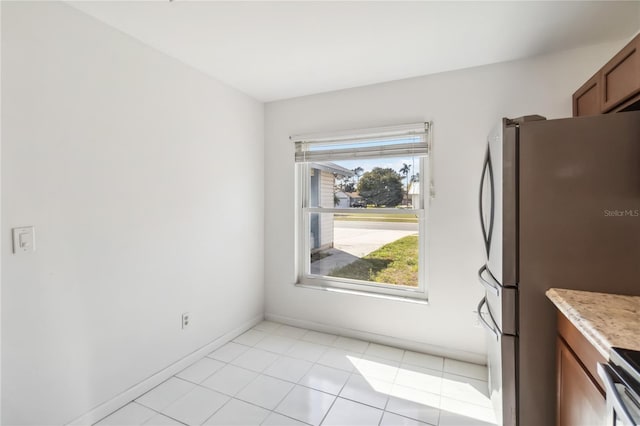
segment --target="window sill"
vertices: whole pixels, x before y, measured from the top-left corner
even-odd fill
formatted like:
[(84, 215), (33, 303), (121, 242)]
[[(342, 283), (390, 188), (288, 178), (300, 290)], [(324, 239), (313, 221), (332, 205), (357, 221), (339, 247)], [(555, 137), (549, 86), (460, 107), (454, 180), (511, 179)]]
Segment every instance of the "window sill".
[(386, 300), (425, 305), (429, 304), (428, 300), (424, 298), (384, 294), (365, 291), (347, 289), (318, 285), (300, 283), (296, 283), (295, 286), (297, 287), (330, 292), (355, 295), (368, 297)]

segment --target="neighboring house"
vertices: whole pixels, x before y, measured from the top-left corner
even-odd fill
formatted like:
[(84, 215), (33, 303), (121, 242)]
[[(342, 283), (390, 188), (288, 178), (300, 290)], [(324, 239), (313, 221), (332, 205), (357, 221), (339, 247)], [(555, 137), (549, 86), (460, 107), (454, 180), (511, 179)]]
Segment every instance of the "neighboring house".
[(420, 188), (420, 182), (414, 182), (410, 184), (410, 185), (408, 193), (409, 199), (411, 206), (418, 206), (419, 204)]
[(350, 192), (346, 193), (349, 198), (349, 207), (366, 207), (366, 203), (363, 197), (362, 198), (358, 192)]
[[(338, 193), (334, 192), (335, 180), (335, 176), (352, 176), (354, 173), (350, 170), (333, 163), (312, 163), (310, 166), (310, 207), (336, 208), (336, 196), (339, 201)], [(313, 252), (333, 247), (333, 214), (328, 214), (313, 213), (310, 219), (310, 237), (311, 251)]]
[(335, 198), (334, 200), (336, 209), (337, 208), (347, 208), (351, 207), (351, 198), (349, 194), (342, 191), (337, 191), (335, 194)]

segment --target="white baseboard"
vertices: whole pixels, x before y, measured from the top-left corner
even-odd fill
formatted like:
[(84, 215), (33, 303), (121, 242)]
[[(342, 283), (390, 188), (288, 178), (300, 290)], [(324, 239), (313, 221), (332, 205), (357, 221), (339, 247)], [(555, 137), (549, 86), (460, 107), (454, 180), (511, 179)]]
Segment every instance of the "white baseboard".
[(199, 349), (193, 352), (160, 371), (128, 389), (110, 400), (98, 406), (76, 419), (66, 424), (66, 426), (81, 426), (92, 425), (114, 411), (132, 401), (155, 387), (161, 383), (190, 365), (244, 332), (263, 320), (263, 315), (259, 315), (228, 332)]
[(477, 364), (486, 365), (486, 355), (484, 354), (447, 348), (435, 345), (419, 342), (363, 331), (294, 318), (279, 315), (270, 313), (266, 313), (264, 317), (268, 320), (327, 333), (339, 335), (391, 346), (418, 352), (426, 353), (434, 355)]

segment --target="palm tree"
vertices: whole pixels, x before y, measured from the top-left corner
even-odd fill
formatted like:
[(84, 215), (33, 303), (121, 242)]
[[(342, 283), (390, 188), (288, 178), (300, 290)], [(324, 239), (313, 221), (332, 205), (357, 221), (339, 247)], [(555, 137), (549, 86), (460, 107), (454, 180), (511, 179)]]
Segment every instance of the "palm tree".
[(405, 177), (406, 181), (406, 201), (408, 204), (409, 194), (408, 195), (409, 188), (409, 181), (408, 181), (410, 169), (411, 169), (411, 166), (406, 163), (403, 163), (403, 165), (400, 169), (399, 172)]
[(351, 170), (354, 172), (356, 179), (356, 186), (360, 176), (363, 174), (364, 170), (362, 167), (359, 166)]

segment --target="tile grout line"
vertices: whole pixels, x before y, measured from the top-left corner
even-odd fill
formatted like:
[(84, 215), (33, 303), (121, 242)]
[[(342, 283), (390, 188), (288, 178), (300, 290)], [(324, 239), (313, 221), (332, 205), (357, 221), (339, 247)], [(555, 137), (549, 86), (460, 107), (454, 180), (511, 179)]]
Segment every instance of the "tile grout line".
[[(244, 389), (259, 378), (261, 375), (283, 381), (288, 383), (293, 384), (292, 388), (288, 391), (284, 397), (276, 404), (275, 408), (268, 411), (299, 421), (299, 419), (294, 419), (294, 418), (275, 411), (277, 408), (288, 396), (295, 388), (296, 386), (300, 386), (312, 390), (322, 392), (331, 395), (333, 394), (326, 392), (303, 385), (299, 383), (306, 375), (306, 374), (296, 382), (292, 382), (275, 376), (271, 376), (265, 372), (268, 368), (276, 363), (278, 359), (284, 357), (305, 361), (311, 363), (311, 367), (307, 370), (307, 374), (315, 365), (323, 365), (304, 359), (300, 359), (292, 356), (288, 356), (288, 351), (284, 354), (277, 352), (269, 351), (268, 349), (258, 348), (257, 349), (255, 345), (259, 344), (262, 341), (268, 337), (266, 336), (257, 341), (254, 346), (250, 346), (235, 342), (236, 344), (240, 344), (246, 346), (250, 349), (252, 348), (265, 351), (279, 356), (279, 358), (270, 363), (265, 369), (260, 372), (257, 372), (258, 376), (252, 381), (246, 385), (239, 391), (237, 392), (235, 396), (231, 396), (231, 399), (236, 399), (245, 402), (263, 409), (265, 408), (244, 400), (236, 397)], [(328, 346), (314, 342), (311, 342), (303, 340), (303, 337), (309, 332), (307, 331), (298, 338), (291, 338), (287, 336), (277, 335), (277, 336), (290, 338), (292, 340), (296, 340), (296, 342), (304, 342), (316, 344), (328, 348), (332, 348)], [(249, 371), (255, 372), (254, 370), (250, 370), (231, 363), (233, 360), (227, 363), (239, 368), (242, 368)], [(265, 332), (266, 334), (275, 335), (272, 331), (271, 333)], [(234, 358), (234, 360), (243, 355), (241, 354)], [(321, 353), (323, 354), (327, 352), (327, 348)], [(295, 343), (288, 348), (289, 349), (295, 345)], [(335, 395), (336, 400), (337, 399), (338, 395)], [(318, 359), (322, 358), (320, 356)], [(212, 375), (216, 373), (214, 372)]]
[(319, 426), (321, 426), (335, 404), (338, 399), (340, 398), (339, 396), (342, 391), (346, 385), (348, 379), (347, 379), (340, 389), (340, 391), (339, 391), (331, 405), (323, 417), (320, 423), (319, 422)]
[[(325, 347), (325, 348), (320, 355), (316, 360), (312, 362), (307, 359), (303, 359), (303, 361), (311, 362), (311, 367), (307, 371), (303, 377), (298, 380), (284, 398), (280, 401), (276, 407), (277, 408), (295, 388), (296, 386), (300, 386), (308, 389), (324, 393), (330, 395), (334, 396), (334, 399), (331, 405), (321, 420), (320, 426), (333, 407), (333, 406), (340, 396), (340, 394), (346, 385), (350, 377), (356, 373), (350, 372), (346, 372), (350, 374), (349, 375), (340, 389), (337, 394), (334, 395), (331, 393), (300, 384), (300, 381), (307, 375), (310, 370), (314, 368), (314, 366), (319, 366), (331, 368), (340, 371), (344, 371), (344, 370), (337, 368), (324, 365), (319, 363), (319, 361), (327, 352), (336, 347), (320, 343), (304, 340), (302, 338), (310, 332), (308, 331), (302, 335), (297, 339), (293, 339), (299, 342), (303, 342), (310, 343)], [(341, 336), (337, 336), (332, 340), (332, 344)], [(278, 354), (282, 356), (286, 356), (289, 354), (288, 350), (286, 354)], [(289, 358), (300, 359), (292, 356), (288, 356)], [(367, 349), (370, 343), (367, 341)], [(263, 341), (266, 337), (265, 337), (259, 341)], [(295, 345), (295, 342), (289, 349)], [(288, 337), (287, 335), (283, 337)], [(339, 347), (335, 349), (340, 349)], [(274, 408), (274, 412), (276, 412)], [(259, 342), (255, 343), (258, 344)], [(366, 347), (365, 350), (366, 353)], [(364, 353), (361, 354), (364, 355)], [(323, 333), (326, 334), (328, 333)], [(263, 374), (265, 373), (260, 373)], [(356, 402), (358, 401), (353, 401)]]
[[(301, 339), (308, 333), (304, 333), (301, 337), (297, 339), (292, 339), (294, 340), (303, 341), (309, 343), (318, 344), (316, 345), (324, 346), (325, 348), (321, 355), (317, 359), (316, 361), (312, 362), (312, 366), (307, 372), (311, 370), (314, 366), (318, 365), (320, 366), (332, 368), (339, 371), (346, 371), (341, 369), (330, 366), (327, 366), (318, 362), (330, 349), (337, 348), (334, 346), (330, 346), (315, 342), (311, 342)], [(333, 407), (338, 398), (340, 398), (340, 394), (343, 390), (350, 378), (355, 375), (362, 377), (360, 374), (356, 373), (354, 368), (354, 370), (350, 371), (347, 379), (338, 392), (335, 396), (335, 398), (331, 405), (321, 420), (320, 425), (322, 424)], [(402, 350), (403, 352), (402, 357), (395, 373), (392, 381), (386, 383), (390, 383), (392, 386), (394, 385), (401, 366), (402, 366), (404, 358), (406, 354), (406, 350)], [(299, 381), (295, 383), (294, 387), (289, 393), (295, 388), (295, 385), (297, 385), (313, 390), (319, 391), (324, 393), (331, 394), (327, 392), (307, 386), (300, 384)], [(374, 408), (380, 410), (380, 407), (374, 407), (368, 404), (363, 403), (359, 401), (354, 401), (348, 398), (342, 398), (368, 407)], [(363, 352), (360, 353), (361, 357), (367, 355), (367, 350), (371, 347), (371, 342), (367, 342), (367, 344)], [(381, 422), (387, 407), (390, 397), (389, 395), (385, 403), (385, 408), (381, 410), (382, 414), (380, 419), (380, 423)], [(389, 360), (385, 358), (369, 354), (370, 357), (381, 359), (392, 362), (399, 362), (394, 360)], [(254, 348), (259, 343), (263, 340), (267, 338), (267, 336), (265, 336), (252, 347)], [(341, 336), (337, 336), (332, 342), (333, 344)], [(261, 349), (271, 353), (276, 353), (271, 351), (260, 348), (256, 349)], [(278, 353), (276, 354), (283, 356), (288, 356), (288, 351), (285, 355)], [(289, 358), (299, 359), (292, 356)], [(266, 333), (273, 335), (273, 331), (272, 333)], [(344, 351), (348, 351), (347, 349), (343, 349)], [(278, 405), (283, 401), (281, 400)], [(341, 347), (336, 349), (342, 349)], [(441, 370), (440, 373), (444, 373)], [(287, 335), (283, 337), (288, 337)], [(304, 360), (310, 362), (312, 361)], [(287, 397), (285, 396), (283, 400)], [(444, 358), (443, 363), (444, 365)]]
[[(487, 381), (464, 375), (446, 371), (444, 367), (446, 357), (438, 357), (443, 359), (442, 368), (440, 369), (434, 369), (411, 363), (405, 361), (407, 350), (402, 350), (403, 354), (393, 380), (390, 384), (393, 385), (403, 386), (396, 382), (399, 372), (403, 365), (406, 365), (429, 370), (438, 371), (442, 380), (438, 394), (409, 386), (405, 387), (439, 396), (440, 402), (438, 409), (438, 419), (436, 425), (440, 423), (440, 418), (442, 410), (441, 405), (443, 396), (442, 392), (444, 379), (444, 374), (450, 374), (461, 378), (477, 380), (486, 383)], [(371, 408), (380, 409), (380, 408), (365, 403), (340, 396), (350, 378), (356, 375), (361, 377), (362, 376), (353, 370), (349, 372), (349, 376), (336, 396), (331, 406), (323, 418), (322, 422), (319, 424), (322, 424), (333, 407), (338, 398), (342, 398)], [(337, 336), (332, 342), (330, 346), (323, 343), (313, 342), (306, 341), (326, 347), (322, 355), (313, 363), (311, 368), (316, 365), (333, 368), (333, 369), (341, 371), (347, 371), (342, 369), (319, 363), (322, 356), (332, 349), (341, 349), (345, 351), (349, 351), (349, 349), (341, 348), (334, 346), (335, 341), (340, 337), (347, 337), (345, 336)], [(381, 423), (385, 413), (387, 412), (391, 414), (398, 415), (398, 414), (388, 411), (387, 410), (391, 395), (389, 395), (382, 410), (382, 415), (380, 419), (379, 424)], [(481, 405), (466, 401), (451, 397), (446, 397), (457, 401), (483, 408), (488, 408)], [(366, 355), (371, 343), (372, 342), (367, 342), (364, 352), (359, 352), (362, 356)], [(395, 362), (397, 361), (373, 355), (368, 355), (370, 356)], [(283, 354), (278, 353), (279, 355), (297, 359), (297, 358), (288, 354), (289, 353)], [(320, 390), (296, 383), (296, 385), (302, 386), (310, 389), (319, 391)], [(401, 415), (398, 416), (414, 420), (418, 420)], [(294, 340), (303, 341), (302, 337)]]
[[(202, 359), (206, 358), (213, 359), (216, 361), (224, 363), (224, 366), (218, 369), (206, 377), (198, 383), (196, 383), (190, 380), (180, 377), (176, 376), (178, 375), (171, 376), (177, 379), (185, 381), (194, 385), (225, 396), (229, 397), (229, 400), (227, 401), (220, 407), (204, 420), (203, 424), (205, 423), (216, 414), (233, 399), (247, 403), (263, 409), (265, 408), (239, 398), (236, 398), (236, 396), (252, 383), (258, 379), (262, 373), (232, 364), (230, 362), (243, 355), (240, 354), (232, 359), (229, 362), (207, 357), (211, 354), (209, 354), (202, 358)], [(229, 365), (233, 365), (232, 366), (259, 374), (257, 376), (243, 387), (234, 395), (230, 395), (207, 387), (202, 385), (204, 382), (214, 375), (223, 368)], [(179, 422), (184, 425), (184, 423), (172, 417), (160, 412), (159, 414), (161, 414)], [(184, 394), (179, 397), (179, 398), (172, 402), (172, 404), (179, 399), (193, 390), (191, 390)], [(152, 410), (157, 412), (157, 411), (143, 404), (140, 404)], [(241, 346), (247, 346), (249, 349), (253, 347), (245, 345)], [(195, 364), (199, 360), (190, 365)], [(134, 401), (138, 403), (136, 399)], [(272, 411), (271, 409), (266, 411)], [(189, 366), (184, 369), (191, 367)], [(229, 343), (228, 341), (225, 345)], [(240, 343), (235, 343), (238, 344)]]
[[(295, 328), (306, 331), (298, 336), (300, 337), (291, 337), (290, 335), (276, 334), (277, 330), (284, 326), (281, 325), (271, 331), (266, 331), (254, 327), (246, 331), (257, 331), (265, 335), (251, 345), (235, 341), (235, 339), (230, 340), (220, 347), (233, 343), (247, 348), (244, 352), (233, 357), (228, 361), (213, 358), (211, 355), (221, 348), (219, 348), (204, 356), (200, 359), (189, 365), (185, 369), (190, 367), (205, 358), (208, 358), (225, 364), (215, 371), (208, 375), (198, 383), (192, 381), (175, 375), (171, 377), (211, 391), (230, 397), (224, 404), (207, 418), (205, 422), (215, 415), (233, 399), (261, 408), (269, 412), (268, 416), (274, 413), (299, 421), (299, 420), (276, 411), (277, 407), (282, 403), (297, 386), (320, 392), (334, 396), (334, 400), (322, 419), (320, 424), (326, 420), (326, 418), (338, 399), (341, 398), (368, 407), (383, 411), (378, 423), (381, 423), (385, 413), (396, 414), (387, 410), (390, 400), (392, 396), (388, 394), (383, 409), (363, 402), (340, 396), (347, 384), (353, 376), (364, 377), (356, 372), (358, 368), (352, 369), (349, 371), (330, 365), (323, 364), (319, 362), (330, 350), (341, 350), (345, 352), (353, 352), (361, 356), (368, 356), (391, 362), (398, 362), (395, 373), (391, 382), (382, 379), (378, 379), (391, 385), (404, 386), (397, 383), (398, 376), (403, 366), (420, 368), (431, 370), (430, 368), (406, 362), (407, 350), (393, 347), (391, 348), (403, 350), (402, 356), (399, 361), (366, 353), (371, 347), (371, 342), (353, 339), (366, 343), (362, 352), (356, 350), (335, 346), (336, 341), (341, 338), (352, 339), (346, 336), (334, 335), (329, 333), (317, 332), (326, 335), (335, 336), (330, 343), (320, 343), (316, 341), (304, 340), (304, 337), (313, 331), (296, 327)], [(256, 404), (236, 397), (241, 392), (257, 380), (261, 376), (276, 379), (293, 385), (291, 389), (281, 398), (273, 409), (267, 409)], [(229, 395), (201, 385), (207, 380), (222, 369), (229, 365), (256, 373), (256, 377), (244, 386), (234, 395)], [(319, 366), (328, 368), (348, 374), (347, 378), (335, 395), (329, 392), (301, 384), (300, 382), (315, 366)], [(283, 358), (289, 358), (310, 363), (311, 365), (304, 375), (296, 382), (270, 375), (264, 372)], [(250, 349), (255, 349), (277, 355), (277, 358), (266, 366), (262, 371), (255, 371), (232, 363)], [(315, 361), (290, 355), (288, 351), (299, 342), (309, 343), (323, 347), (323, 349)], [(277, 352), (273, 350), (255, 347), (261, 342), (271, 336), (286, 338), (294, 342), (283, 352)], [(440, 392), (437, 394), (440, 398), (440, 406), (438, 410), (438, 424), (440, 421), (442, 396), (444, 374), (451, 374), (458, 377), (475, 380), (486, 383), (486, 381), (463, 375), (444, 371), (445, 357), (441, 357), (443, 361), (442, 369), (440, 370), (442, 381), (440, 385)], [(134, 402), (160, 415), (165, 416), (182, 424), (184, 423), (166, 414), (137, 401), (136, 400), (154, 389), (152, 389), (129, 403)], [(454, 400), (483, 408), (488, 408), (488, 407), (452, 397), (446, 397)], [(433, 393), (409, 386), (405, 386), (411, 389), (429, 393)], [(399, 416), (410, 419), (412, 418), (401, 415)], [(176, 401), (184, 396), (182, 394)], [(185, 395), (192, 391), (190, 389)], [(170, 405), (176, 402), (173, 401)]]
[[(135, 400), (131, 401), (127, 404), (124, 406), (131, 404), (131, 403), (135, 403), (144, 407), (154, 412), (155, 413), (171, 419), (183, 425), (187, 426), (186, 423), (172, 417), (153, 408), (143, 404), (139, 402), (136, 401), (138, 400)], [(147, 419), (142, 423), (139, 425), (142, 426), (148, 423), (154, 416), (151, 416), (151, 417)], [(102, 419), (96, 423), (94, 425), (98, 423), (103, 420), (104, 420), (104, 418)], [(109, 417), (112, 413), (105, 417), (105, 418)]]

